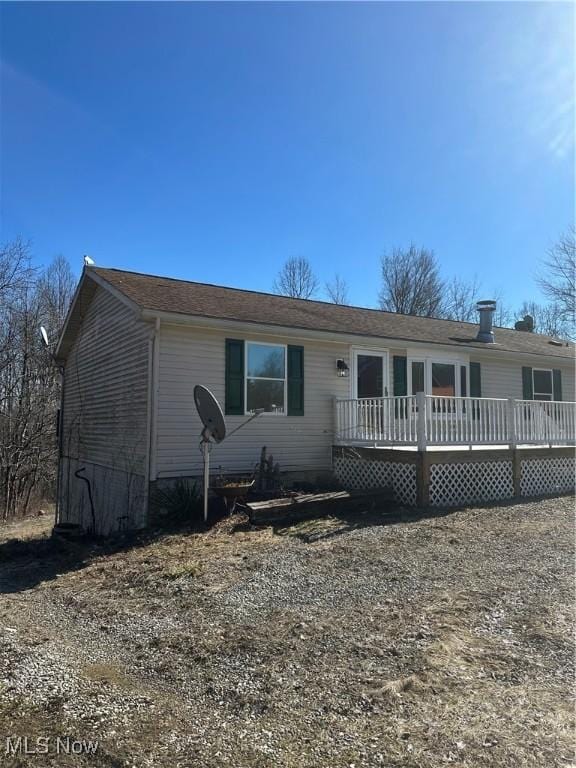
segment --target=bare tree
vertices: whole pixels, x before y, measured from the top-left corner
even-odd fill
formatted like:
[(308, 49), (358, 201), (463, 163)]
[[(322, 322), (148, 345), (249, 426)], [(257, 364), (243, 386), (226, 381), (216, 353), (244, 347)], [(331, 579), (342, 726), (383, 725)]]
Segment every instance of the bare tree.
[(560, 314), (562, 319), (573, 325), (576, 314), (576, 230), (573, 226), (567, 233), (563, 234), (557, 243), (549, 250), (547, 259), (544, 263), (545, 272), (538, 277), (538, 282), (544, 293), (550, 300)]
[(12, 312), (33, 279), (34, 273), (31, 263), (29, 251), (29, 245), (20, 238), (17, 239), (0, 247), (0, 373), (10, 362), (16, 351), (12, 342), (15, 330), (10, 324)]
[(275, 280), (273, 288), (277, 293), (294, 298), (299, 298), (308, 299), (317, 291), (319, 284), (317, 279), (313, 272), (309, 261), (303, 257), (291, 257), (285, 263)]
[(515, 316), (514, 312), (505, 300), (504, 295), (501, 289), (495, 289), (491, 295), (496, 302), (496, 310), (493, 317), (493, 322), (495, 326), (505, 328), (512, 327)]
[(443, 283), (440, 277), (438, 264), (433, 251), (417, 247), (412, 243), (408, 249), (394, 248), (391, 254), (385, 255), (382, 259), (382, 287), (380, 293), (380, 305), (383, 310), (412, 315), (429, 316), (437, 316), (441, 313), (443, 296)]
[(42, 343), (39, 331), (40, 324), (48, 325), (55, 339), (71, 294), (72, 276), (66, 261), (59, 259), (43, 273), (33, 270), (27, 245), (18, 240), (0, 248), (1, 299), (0, 304), (0, 514), (5, 518), (28, 509), (32, 500), (44, 497), (53, 490), (57, 458), (55, 429), (59, 395), (59, 376), (49, 352)]
[(531, 316), (534, 322), (534, 332), (558, 338), (568, 339), (573, 337), (574, 333), (573, 325), (565, 319), (563, 310), (557, 305), (552, 303), (545, 305), (539, 304), (533, 301), (525, 301), (518, 310), (516, 319), (521, 320), (527, 315)]
[(6, 306), (11, 295), (18, 291), (30, 281), (34, 273), (31, 263), (29, 251), (31, 247), (18, 236), (15, 240), (0, 247), (0, 306)]
[(474, 322), (477, 318), (476, 302), (478, 301), (480, 288), (479, 283), (475, 276), (471, 282), (467, 282), (455, 276), (451, 281), (447, 282), (444, 286), (443, 302), (439, 315), (445, 319), (456, 320), (466, 322)]
[(338, 274), (336, 274), (333, 280), (326, 282), (325, 289), (330, 301), (339, 305), (345, 305), (349, 303), (348, 294), (348, 286), (346, 281)]
[(58, 334), (64, 322), (74, 293), (76, 281), (69, 262), (63, 255), (57, 255), (38, 280), (38, 292), (42, 307), (44, 325), (52, 330), (52, 334)]

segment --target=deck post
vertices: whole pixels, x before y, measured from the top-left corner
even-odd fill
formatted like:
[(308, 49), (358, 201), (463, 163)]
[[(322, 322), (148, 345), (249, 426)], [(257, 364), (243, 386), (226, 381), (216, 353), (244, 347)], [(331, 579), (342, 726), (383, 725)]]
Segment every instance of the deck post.
[(515, 498), (521, 498), (521, 463), (522, 455), (520, 450), (516, 447), (512, 449), (513, 482), (514, 492)]
[(514, 450), (516, 448), (517, 440), (515, 425), (515, 398), (508, 398), (507, 405), (508, 438), (509, 444), (510, 449)]
[(431, 453), (424, 451), (418, 451), (417, 470), (417, 507), (428, 507), (430, 502), (430, 471)]
[(416, 394), (417, 414), (417, 447), (419, 451), (426, 451), (426, 398), (424, 392), (419, 392)]
[(334, 442), (337, 446), (342, 442), (341, 439), (339, 426), (338, 419), (339, 414), (338, 411), (338, 399), (335, 395), (333, 398), (333, 422), (334, 438)]

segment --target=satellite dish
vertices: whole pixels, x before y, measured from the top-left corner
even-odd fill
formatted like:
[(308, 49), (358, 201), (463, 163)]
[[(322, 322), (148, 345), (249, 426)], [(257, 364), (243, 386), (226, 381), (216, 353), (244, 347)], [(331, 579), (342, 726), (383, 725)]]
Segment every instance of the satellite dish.
[(223, 441), (226, 435), (226, 427), (223, 412), (217, 400), (211, 392), (211, 391), (202, 385), (196, 385), (194, 388), (194, 399), (199, 416), (204, 426), (202, 437), (202, 441), (212, 441), (219, 443)]
[(220, 405), (210, 390), (202, 385), (195, 385), (194, 390), (194, 399), (199, 416), (204, 426), (201, 435), (201, 441), (200, 445), (204, 461), (203, 501), (204, 507), (204, 521), (207, 522), (208, 512), (209, 468), (209, 454), (212, 442), (219, 443), (223, 441), (226, 435), (225, 420)]
[(49, 341), (47, 332), (44, 326), (40, 326), (40, 333), (44, 344), (47, 348), (49, 345)]
[(89, 256), (88, 255), (84, 255), (83, 259), (84, 261), (84, 265), (87, 266), (91, 266), (95, 265), (95, 261)]
[[(207, 522), (208, 506), (209, 472), (209, 454), (213, 443), (221, 443), (227, 435), (225, 420), (222, 410), (217, 400), (210, 390), (202, 385), (195, 385), (194, 390), (194, 400), (203, 428), (201, 435), (200, 447), (204, 460), (203, 500), (204, 504), (204, 521)], [(249, 418), (230, 432), (229, 436), (233, 434), (263, 413), (265, 409), (261, 408), (254, 411)]]

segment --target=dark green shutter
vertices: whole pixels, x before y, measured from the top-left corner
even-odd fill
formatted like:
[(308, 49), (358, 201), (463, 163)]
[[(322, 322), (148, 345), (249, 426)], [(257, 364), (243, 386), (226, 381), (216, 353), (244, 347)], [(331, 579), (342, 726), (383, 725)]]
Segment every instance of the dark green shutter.
[(289, 345), (287, 348), (287, 375), (288, 395), (287, 399), (288, 405), (288, 416), (304, 416), (304, 348), (301, 346)]
[(522, 374), (523, 396), (523, 400), (533, 400), (533, 388), (532, 367), (522, 367)]
[(233, 339), (226, 339), (225, 366), (225, 414), (230, 415), (244, 415), (245, 410), (244, 403), (244, 341)]
[(481, 383), (481, 367), (480, 363), (476, 362), (470, 362), (470, 397), (478, 398), (482, 397), (481, 390), (482, 392)]
[(557, 369), (553, 370), (553, 399), (556, 401), (562, 401), (562, 390), (561, 375), (561, 371)]
[(404, 356), (393, 356), (393, 390), (394, 396), (407, 396), (407, 358)]

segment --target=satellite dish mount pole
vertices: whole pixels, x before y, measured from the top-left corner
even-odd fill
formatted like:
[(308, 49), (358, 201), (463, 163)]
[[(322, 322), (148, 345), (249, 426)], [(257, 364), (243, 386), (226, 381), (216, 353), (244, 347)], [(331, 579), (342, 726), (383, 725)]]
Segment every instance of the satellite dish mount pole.
[(204, 466), (203, 487), (203, 508), (204, 522), (207, 522), (208, 516), (208, 504), (209, 482), (209, 464), (210, 444), (209, 431), (205, 427), (202, 433), (201, 446), (203, 457)]

